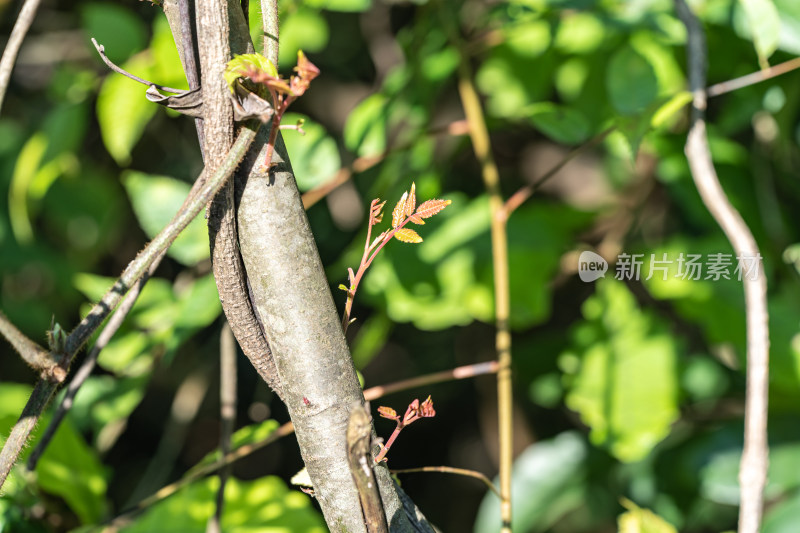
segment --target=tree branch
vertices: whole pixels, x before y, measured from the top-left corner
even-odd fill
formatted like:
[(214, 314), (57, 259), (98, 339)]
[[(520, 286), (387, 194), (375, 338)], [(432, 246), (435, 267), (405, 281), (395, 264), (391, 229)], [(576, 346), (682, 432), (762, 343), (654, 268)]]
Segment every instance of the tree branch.
[[(188, 198), (184, 205), (167, 225), (139, 254), (128, 266), (111, 288), (91, 310), (66, 339), (63, 367), (68, 368), (76, 354), (117, 305), (128, 290), (169, 246), (177, 236), (197, 215), (204, 206), (208, 203), (233, 172), (255, 137), (259, 127), (257, 123), (254, 130), (248, 127), (242, 129), (236, 141), (221, 165), (212, 172), (203, 171), (198, 179), (202, 185), (194, 198)], [(38, 419), (57, 388), (56, 384), (41, 380), (37, 384), (27, 405), (0, 452), (0, 486), (1, 488)]]
[(59, 373), (55, 370), (59, 369), (57, 358), (26, 336), (12, 324), (0, 310), (0, 333), (12, 346), (19, 354), (26, 363), (34, 369), (41, 371), (44, 378), (61, 382), (65, 379), (66, 373), (61, 368)]
[(485, 188), (489, 196), (489, 206), (491, 214), (491, 233), (495, 307), (496, 335), (495, 340), (498, 368), (497, 374), (498, 398), (499, 470), (501, 501), (501, 532), (510, 533), (512, 516), (511, 485), (513, 458), (513, 391), (511, 377), (512, 352), (509, 322), (510, 312), (510, 299), (507, 230), (507, 213), (500, 186), (499, 171), (492, 154), (490, 139), (481, 103), (473, 82), (473, 75), (458, 29), (452, 22), (453, 18), (442, 12), (442, 21), (448, 31), (450, 40), (458, 47), (460, 58), (458, 72), (458, 90), (469, 127), (470, 136), (475, 155), (480, 165)]
[(784, 74), (800, 68), (800, 57), (787, 61), (753, 73), (730, 80), (725, 81), (708, 87), (706, 91), (708, 98), (713, 97), (728, 93)]
[[(222, 328), (220, 342), (220, 448), (223, 457), (228, 455), (231, 451), (231, 440), (235, 425), (236, 409), (237, 378), (236, 373), (236, 342), (230, 326), (225, 322)], [(222, 531), (221, 526), (224, 503), (224, 496), (226, 484), (231, 472), (231, 466), (227, 465), (219, 470), (220, 485), (217, 492), (216, 509), (206, 529), (206, 533), (218, 533)]]
[(25, 0), (25, 1), (14, 25), (0, 61), (0, 109), (1, 109), (16, 59), (23, 40), (32, 23), (41, 0)]
[(763, 491), (766, 483), (768, 459), (767, 426), (769, 355), (768, 317), (766, 294), (766, 279), (757, 244), (750, 230), (741, 216), (730, 203), (720, 183), (713, 164), (708, 142), (704, 117), (707, 97), (705, 89), (707, 61), (707, 51), (704, 31), (700, 23), (683, 0), (675, 0), (678, 15), (687, 28), (687, 48), (690, 88), (694, 95), (691, 122), (685, 149), (691, 172), (702, 200), (729, 240), (744, 270), (744, 258), (752, 258), (759, 269), (754, 277), (743, 275), (746, 311), (747, 351), (744, 449), (742, 455), (739, 476), (740, 494), (739, 533), (755, 533), (759, 531), (763, 512)]
[(27, 469), (33, 472), (39, 459), (46, 449), (64, 418), (71, 408), (78, 392), (86, 380), (91, 374), (101, 351), (111, 340), (133, 307), (144, 286), (156, 270), (166, 253), (162, 253), (152, 264), (149, 269), (138, 281), (125, 297), (117, 310), (99, 335), (92, 349), (70, 381), (63, 399), (45, 431), (28, 459)]

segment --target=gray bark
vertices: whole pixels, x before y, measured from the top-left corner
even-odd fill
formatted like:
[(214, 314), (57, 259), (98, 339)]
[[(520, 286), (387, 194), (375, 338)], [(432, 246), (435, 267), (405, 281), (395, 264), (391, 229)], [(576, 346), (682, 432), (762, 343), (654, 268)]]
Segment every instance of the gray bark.
[[(277, 165), (267, 174), (262, 170), (269, 130), (263, 127), (236, 175), (235, 191), (237, 214), (234, 220), (229, 193), (221, 193), (208, 213), (215, 271), (223, 305), (236, 337), (262, 377), (280, 392), (292, 418), (301, 452), (329, 528), (333, 531), (365, 532), (358, 493), (349, 469), (345, 437), (350, 405), (364, 401), (334, 303), (281, 137), (272, 158)], [(410, 500), (394, 485), (385, 466), (375, 468), (391, 532), (433, 531)], [(217, 23), (229, 28), (230, 50), (237, 54), (252, 50), (246, 23), (236, 2), (228, 2), (228, 22), (206, 20), (200, 12), (201, 51), (205, 46), (201, 32), (211, 32)], [(217, 114), (230, 121), (229, 110), (218, 100), (210, 106), (204, 101), (207, 163), (211, 165), (227, 140), (226, 125), (215, 122)], [(202, 51), (204, 99), (217, 98), (207, 84), (219, 84), (217, 58), (208, 58), (208, 51)], [(165, 1), (165, 11), (170, 19), (177, 15), (171, 0)], [(221, 32), (210, 38), (218, 49)], [(179, 52), (183, 49), (175, 33)], [(173, 31), (180, 26), (171, 20)]]

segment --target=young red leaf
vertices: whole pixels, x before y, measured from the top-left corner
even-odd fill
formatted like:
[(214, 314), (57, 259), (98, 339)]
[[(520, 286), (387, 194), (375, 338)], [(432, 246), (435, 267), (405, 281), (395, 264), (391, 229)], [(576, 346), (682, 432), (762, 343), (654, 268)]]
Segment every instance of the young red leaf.
[(451, 200), (432, 199), (422, 203), (417, 209), (416, 214), (417, 215), (423, 218), (428, 218), (436, 214), (442, 210), (447, 206), (451, 204)]
[(380, 416), (386, 418), (390, 419), (395, 420), (399, 419), (399, 417), (394, 409), (389, 407), (381, 406), (377, 408), (377, 410)]
[(394, 237), (399, 240), (403, 242), (410, 243), (419, 243), (423, 241), (422, 237), (413, 230), (408, 228), (401, 228), (395, 232)]
[(420, 225), (424, 225), (425, 223), (423, 219), (418, 215), (417, 214), (414, 214), (410, 215), (409, 220), (414, 223)]
[(415, 183), (413, 182), (407, 199), (405, 205), (404, 213), (406, 217), (411, 216), (414, 212), (416, 205), (415, 187)]
[(392, 213), (392, 227), (397, 228), (402, 222), (406, 218), (405, 209), (406, 201), (408, 197), (408, 193), (406, 191), (396, 205)]

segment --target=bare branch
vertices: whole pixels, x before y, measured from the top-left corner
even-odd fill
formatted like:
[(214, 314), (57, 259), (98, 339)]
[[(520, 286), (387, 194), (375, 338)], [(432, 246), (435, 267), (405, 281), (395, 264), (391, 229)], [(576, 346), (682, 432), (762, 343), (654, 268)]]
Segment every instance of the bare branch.
[(6, 440), (0, 453), (0, 488), (4, 484), (31, 432), (35, 426), (39, 417), (46, 407), (59, 384), (41, 378), (37, 383), (19, 419), (12, 429)]
[(4, 314), (0, 311), (0, 332), (18, 353), (27, 364), (36, 370), (42, 371), (45, 377), (49, 376), (60, 382), (64, 380), (66, 374), (62, 369), (58, 376), (53, 375), (54, 369), (58, 368), (58, 360), (49, 352), (27, 337), (10, 322)]
[(3, 102), (18, 53), (25, 36), (31, 25), (41, 1), (42, 0), (25, 0), (25, 1), (15, 23), (5, 49), (0, 60), (0, 109), (2, 109)]
[[(307, 209), (314, 205), (334, 190), (352, 178), (353, 174), (362, 173), (383, 161), (391, 154), (406, 150), (413, 146), (414, 141), (385, 150), (383, 153), (373, 156), (364, 156), (356, 158), (349, 166), (344, 166), (329, 180), (306, 192), (302, 196), (303, 206)], [(465, 120), (458, 120), (443, 126), (430, 129), (426, 134), (431, 135), (443, 135), (462, 136), (468, 134), (468, 127)]]
[(559, 172), (572, 160), (587, 149), (598, 144), (617, 128), (612, 126), (580, 145), (574, 148), (562, 159), (549, 170), (534, 182), (521, 188), (517, 191), (505, 202), (504, 206), (505, 216), (507, 217), (535, 193), (542, 185)]
[[(220, 447), (223, 457), (228, 455), (231, 451), (231, 440), (235, 425), (237, 381), (236, 370), (236, 342), (230, 326), (225, 322), (222, 328), (220, 342), (220, 417), (221, 421), (220, 432)], [(217, 493), (216, 507), (214, 515), (210, 518), (206, 529), (206, 533), (217, 533), (222, 531), (221, 524), (224, 505), (224, 495), (226, 484), (231, 472), (230, 464), (219, 469), (220, 484)]]
[(481, 375), (497, 373), (499, 366), (497, 361), (486, 362), (463, 366), (452, 369), (416, 377), (392, 383), (385, 385), (375, 386), (364, 390), (364, 396), (367, 401), (371, 401), (393, 393), (410, 389), (447, 381), (475, 377)]
[[(139, 254), (128, 266), (111, 288), (66, 339), (63, 367), (68, 368), (76, 354), (118, 304), (128, 290), (170, 245), (181, 231), (190, 223), (217, 192), (234, 171), (255, 137), (260, 124), (243, 127), (233, 146), (220, 166), (212, 172), (203, 171), (198, 178), (199, 190), (197, 194), (187, 199), (184, 205), (167, 225)], [(5, 443), (0, 454), (0, 488), (4, 482), (37, 421), (56, 389), (56, 385), (40, 379), (22, 414)]]
[(448, 32), (449, 39), (459, 51), (458, 90), (462, 105), (469, 127), (470, 138), (475, 156), (480, 166), (485, 189), (489, 197), (489, 206), (491, 218), (491, 232), (496, 334), (495, 339), (498, 366), (497, 377), (499, 460), (499, 472), (501, 499), (500, 513), (502, 533), (511, 533), (512, 507), (511, 481), (513, 460), (513, 395), (511, 370), (512, 360), (512, 338), (509, 325), (510, 311), (510, 293), (507, 224), (507, 213), (500, 185), (499, 170), (493, 156), (490, 137), (481, 102), (474, 84), (472, 71), (465, 47), (454, 18), (442, 6), (440, 19)]
[(117, 310), (98, 337), (94, 345), (79, 369), (74, 374), (67, 388), (63, 399), (36, 447), (28, 458), (27, 469), (33, 472), (39, 459), (46, 449), (64, 418), (71, 408), (78, 392), (95, 367), (99, 354), (111, 340), (133, 307), (145, 284), (153, 274), (166, 254), (162, 253), (152, 264), (147, 273), (141, 277), (125, 297)]
[(710, 98), (731, 92), (784, 74), (800, 68), (800, 57), (787, 61), (753, 73), (730, 80), (725, 81), (711, 86), (706, 89), (707, 96)]
[(277, 69), (279, 65), (279, 20), (277, 0), (261, 0), (262, 16), (263, 36), (264, 40), (263, 45), (263, 53), (273, 64)]
[[(183, 50), (181, 56), (184, 60), (184, 69), (190, 92), (200, 88), (200, 74), (196, 57), (195, 48), (195, 40), (192, 28), (194, 27), (193, 20), (190, 13), (189, 0), (178, 0), (178, 8), (180, 20), (181, 45)], [(202, 157), (205, 161), (205, 139), (203, 122), (202, 118), (195, 117), (195, 125)]]
[(123, 69), (115, 64), (106, 56), (103, 45), (98, 44), (96, 40), (93, 37), (91, 40), (101, 58), (110, 69), (132, 80), (148, 86), (153, 86), (162, 91), (179, 94), (187, 93), (188, 91), (184, 89), (178, 89), (160, 85), (141, 78)]
[(707, 51), (704, 31), (700, 23), (683, 0), (675, 0), (678, 15), (687, 28), (687, 50), (690, 86), (694, 96), (690, 130), (688, 134), (685, 151), (693, 178), (704, 203), (729, 240), (744, 271), (743, 258), (752, 258), (759, 269), (755, 276), (743, 275), (746, 312), (747, 352), (744, 448), (739, 473), (740, 496), (739, 533), (755, 533), (759, 531), (763, 513), (763, 491), (766, 483), (768, 459), (767, 428), (769, 343), (766, 291), (766, 279), (758, 246), (750, 230), (741, 216), (730, 203), (720, 183), (713, 164), (708, 142), (704, 117), (707, 97), (705, 89), (707, 61)]
[(428, 466), (424, 467), (397, 470), (393, 469), (391, 470), (392, 474), (414, 473), (429, 472), (434, 472), (451, 474), (472, 477), (481, 481), (494, 493), (499, 497), (501, 497), (501, 495), (497, 488), (487, 476), (482, 473), (473, 470), (444, 466)]
[(196, 216), (225, 183), (241, 160), (255, 137), (260, 124), (254, 123), (242, 128), (236, 141), (227, 154), (223, 163), (212, 172), (204, 170), (198, 178), (202, 184), (202, 188), (195, 197), (190, 199), (167, 225), (139, 254), (128, 266), (117, 281), (93, 308), (69, 336), (66, 344), (67, 352), (73, 356), (83, 345), (107, 316), (116, 306), (127, 291), (149, 267), (158, 255), (168, 248), (177, 236)]

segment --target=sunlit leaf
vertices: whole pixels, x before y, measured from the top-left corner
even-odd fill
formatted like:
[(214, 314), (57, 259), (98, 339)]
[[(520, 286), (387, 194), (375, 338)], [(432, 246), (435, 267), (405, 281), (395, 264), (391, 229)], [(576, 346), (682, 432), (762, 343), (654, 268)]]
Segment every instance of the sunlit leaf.
[(406, 243), (419, 243), (423, 241), (422, 237), (418, 234), (412, 229), (408, 228), (401, 228), (395, 232), (394, 237), (399, 240)]
[(672, 525), (648, 509), (642, 509), (629, 500), (623, 498), (622, 505), (628, 510), (618, 517), (619, 533), (677, 533), (677, 529)]
[[(117, 73), (109, 73), (99, 91), (97, 102), (97, 113), (102, 139), (110, 155), (121, 165), (127, 165), (130, 161), (132, 149), (141, 137), (145, 127), (159, 107), (145, 98), (146, 87)], [(141, 52), (122, 64), (123, 68), (147, 80), (152, 74), (153, 58), (146, 52)]]
[(404, 192), (402, 196), (395, 206), (392, 213), (392, 227), (397, 228), (402, 222), (406, 218), (405, 209), (406, 201), (408, 197), (408, 193)]
[(768, 66), (767, 61), (777, 48), (779, 43), (781, 22), (777, 8), (772, 0), (739, 0), (747, 19), (748, 28), (762, 68)]
[(433, 200), (428, 200), (419, 205), (415, 214), (422, 218), (429, 218), (438, 213), (446, 207), (451, 204), (451, 200), (431, 199)]
[(640, 310), (633, 296), (623, 284), (615, 280), (606, 278), (595, 282), (596, 293), (583, 304), (583, 313), (586, 321), (575, 328), (573, 334), (573, 349), (561, 354), (559, 364), (569, 377), (569, 384), (566, 405), (581, 415), (582, 420), (591, 428), (591, 439), (594, 444), (608, 447), (613, 455), (623, 461), (635, 461), (643, 458), (669, 433), (671, 425), (678, 416), (678, 368), (679, 348), (672, 335), (649, 314)]
[(408, 197), (406, 200), (404, 210), (404, 216), (407, 217), (411, 216), (414, 212), (416, 205), (415, 183), (412, 182)]
[[(151, 239), (171, 220), (182, 204), (191, 188), (188, 184), (166, 176), (149, 175), (141, 172), (128, 171), (123, 174), (122, 181), (132, 203), (134, 211), (143, 229)], [(209, 256), (207, 230), (201, 215), (198, 215), (180, 235), (169, 249), (168, 254), (185, 265), (194, 265)]]

